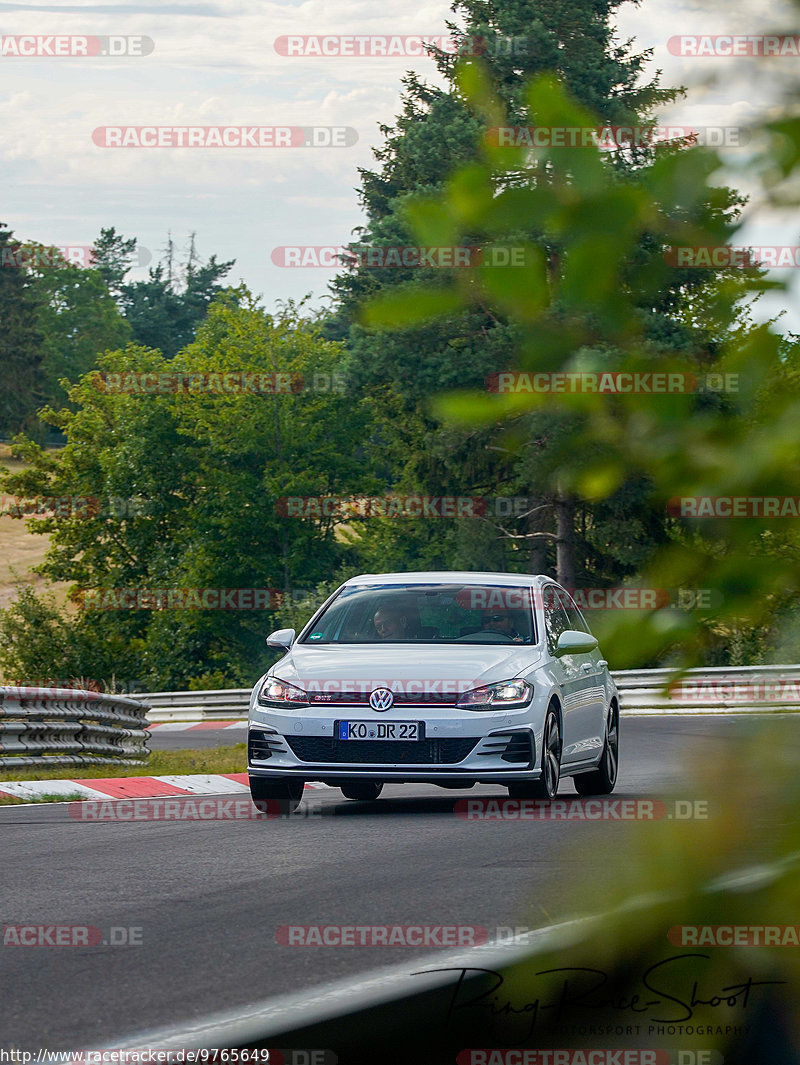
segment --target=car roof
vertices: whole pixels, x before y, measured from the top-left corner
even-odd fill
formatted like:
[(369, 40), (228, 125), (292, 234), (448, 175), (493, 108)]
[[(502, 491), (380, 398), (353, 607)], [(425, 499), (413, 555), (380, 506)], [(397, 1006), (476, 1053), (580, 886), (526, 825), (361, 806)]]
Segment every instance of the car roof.
[(422, 572), (389, 573), (379, 574), (363, 574), (354, 577), (345, 582), (345, 587), (360, 586), (370, 586), (390, 584), (457, 584), (494, 585), (518, 587), (532, 587), (544, 582), (551, 582), (553, 579), (546, 575), (517, 574), (493, 572), (459, 571), (428, 571)]

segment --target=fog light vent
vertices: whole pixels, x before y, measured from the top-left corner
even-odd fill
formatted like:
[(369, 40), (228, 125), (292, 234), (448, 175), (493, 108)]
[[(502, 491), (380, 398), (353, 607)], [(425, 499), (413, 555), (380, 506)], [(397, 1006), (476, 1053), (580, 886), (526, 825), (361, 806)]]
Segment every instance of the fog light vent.
[(278, 751), (282, 749), (280, 742), (276, 734), (271, 734), (258, 729), (250, 729), (248, 733), (248, 758), (249, 762), (269, 760), (274, 750)]
[(526, 764), (532, 767), (534, 758), (533, 738), (531, 732), (521, 731), (512, 734), (505, 750), (501, 756), (502, 761), (517, 764)]

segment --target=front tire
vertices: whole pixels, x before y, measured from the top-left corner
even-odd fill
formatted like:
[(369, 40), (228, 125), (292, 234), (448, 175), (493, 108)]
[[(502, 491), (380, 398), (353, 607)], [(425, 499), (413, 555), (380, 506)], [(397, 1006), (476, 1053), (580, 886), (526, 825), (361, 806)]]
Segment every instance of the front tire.
[(297, 809), (303, 796), (304, 782), (293, 779), (280, 780), (250, 776), (249, 781), (251, 796), (255, 805), (262, 811), (284, 814), (291, 814)]
[(618, 772), (619, 738), (619, 715), (617, 705), (612, 703), (610, 707), (606, 723), (605, 743), (600, 763), (597, 770), (576, 776), (573, 781), (577, 792), (581, 796), (610, 794), (615, 788)]
[(562, 742), (557, 712), (553, 706), (548, 709), (543, 730), (542, 775), (539, 780), (531, 782), (515, 782), (508, 785), (509, 796), (513, 799), (532, 799), (550, 801), (557, 795), (560, 777)]
[(383, 787), (383, 782), (362, 781), (341, 785), (340, 789), (344, 797), (351, 800), (368, 801), (376, 800), (379, 796)]

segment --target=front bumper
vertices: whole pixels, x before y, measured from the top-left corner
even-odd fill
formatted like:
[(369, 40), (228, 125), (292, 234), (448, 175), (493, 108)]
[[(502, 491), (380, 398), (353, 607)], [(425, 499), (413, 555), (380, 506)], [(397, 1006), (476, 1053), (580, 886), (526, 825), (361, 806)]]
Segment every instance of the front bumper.
[(337, 720), (362, 720), (372, 723), (386, 719), (381, 715), (371, 716), (361, 707), (337, 707), (336, 716), (319, 716), (313, 710), (301, 717), (256, 706), (251, 712), (248, 733), (248, 772), (253, 776), (327, 782), (360, 779), (416, 783), (462, 783), (536, 780), (540, 774), (536, 764), (538, 747), (536, 731), (531, 721), (531, 707), (479, 715), (447, 707), (434, 716), (429, 711), (403, 707), (402, 719), (423, 721), (424, 738), (417, 741), (337, 740), (335, 724)]

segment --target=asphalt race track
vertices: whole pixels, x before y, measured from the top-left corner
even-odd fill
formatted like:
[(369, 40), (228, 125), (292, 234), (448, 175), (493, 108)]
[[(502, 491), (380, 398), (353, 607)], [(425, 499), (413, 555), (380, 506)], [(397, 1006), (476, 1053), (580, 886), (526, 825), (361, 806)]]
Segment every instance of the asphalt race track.
[[(469, 822), (453, 814), (454, 802), (479, 795), (506, 797), (506, 790), (485, 786), (461, 792), (412, 785), (387, 787), (379, 801), (363, 805), (343, 800), (338, 790), (307, 790), (303, 805), (321, 816), (276, 820), (89, 822), (72, 819), (65, 804), (0, 809), (3, 834), (2, 924), (93, 926), (106, 938), (142, 939), (132, 945), (0, 946), (0, 1047), (29, 1050), (97, 1047), (141, 1030), (165, 1026), (344, 977), (419, 954), (430, 956), (432, 947), (290, 946), (276, 943), (276, 929), (283, 925), (478, 925), (486, 928), (548, 925), (570, 916), (561, 886), (574, 880), (596, 884), (625, 875), (625, 850), (615, 845), (629, 826), (615, 822)], [(739, 718), (622, 718), (621, 772), (615, 798), (700, 800), (687, 760), (747, 741), (757, 719)], [(776, 719), (786, 745), (800, 746), (800, 714)], [(768, 824), (743, 824), (751, 839), (754, 862), (769, 836)], [(208, 730), (194, 735), (238, 742), (242, 733)], [(632, 831), (658, 833), (659, 822), (639, 822)], [(571, 781), (563, 782), (560, 796), (575, 796)]]
[[(152, 729), (148, 745), (151, 750), (179, 750), (189, 748), (195, 749), (234, 745), (245, 742), (247, 737), (246, 727), (233, 727), (193, 729), (186, 726), (175, 730), (161, 726)], [(242, 770), (246, 770), (246, 761), (243, 761)]]

